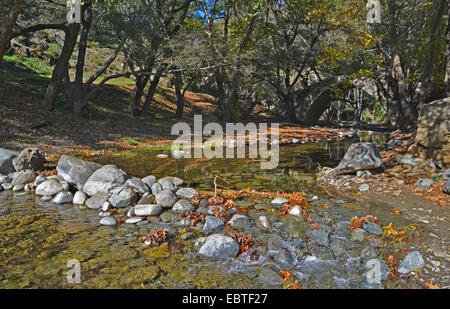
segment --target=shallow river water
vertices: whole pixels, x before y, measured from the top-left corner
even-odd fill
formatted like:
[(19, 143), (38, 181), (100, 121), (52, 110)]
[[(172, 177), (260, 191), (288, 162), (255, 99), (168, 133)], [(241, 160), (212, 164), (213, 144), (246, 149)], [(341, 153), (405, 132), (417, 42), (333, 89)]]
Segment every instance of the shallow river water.
[[(280, 150), (280, 164), (276, 170), (261, 171), (258, 162), (234, 159), (193, 160), (157, 159), (155, 153), (137, 153), (133, 155), (98, 158), (97, 162), (103, 164), (115, 164), (129, 174), (138, 177), (153, 175), (157, 177), (176, 176), (184, 179), (187, 187), (192, 187), (198, 190), (214, 190), (213, 178), (216, 174), (224, 179), (223, 185), (230, 189), (250, 188), (265, 191), (295, 192), (299, 191), (318, 196), (318, 200), (311, 202), (311, 217), (315, 223), (331, 227), (332, 233), (326, 246), (311, 245), (305, 236), (309, 231), (309, 223), (292, 216), (279, 216), (275, 213), (252, 207), (257, 204), (269, 206), (270, 199), (243, 198), (236, 201), (240, 207), (251, 207), (247, 214), (251, 220), (256, 220), (263, 213), (273, 225), (273, 231), (265, 231), (251, 226), (247, 231), (268, 248), (257, 248), (258, 256), (256, 260), (245, 254), (235, 259), (212, 261), (200, 258), (197, 254), (192, 241), (184, 242), (184, 249), (176, 251), (167, 251), (167, 244), (153, 248), (143, 245), (139, 237), (156, 228), (169, 228), (169, 224), (155, 221), (143, 226), (123, 224), (117, 227), (100, 226), (98, 211), (71, 205), (58, 206), (48, 202), (42, 202), (39, 197), (31, 193), (0, 192), (0, 288), (250, 288), (273, 287), (278, 278), (257, 279), (262, 267), (269, 267), (275, 271), (291, 270), (301, 286), (309, 288), (358, 288), (364, 285), (364, 262), (371, 256), (380, 256), (379, 239), (369, 237), (362, 245), (350, 241), (349, 223), (352, 216), (378, 215), (382, 222), (392, 208), (370, 202), (362, 204), (355, 201), (344, 201), (327, 193), (314, 182), (318, 166), (336, 166), (350, 144), (361, 139), (335, 139), (323, 142), (282, 146)], [(68, 263), (72, 259), (81, 263), (81, 284), (67, 283)], [(284, 264), (279, 255), (280, 250), (286, 250), (292, 258), (290, 263)], [(399, 215), (394, 223), (404, 226), (411, 222)], [(384, 138), (371, 136), (364, 140), (376, 139), (380, 143)], [(328, 208), (319, 207), (327, 203)]]

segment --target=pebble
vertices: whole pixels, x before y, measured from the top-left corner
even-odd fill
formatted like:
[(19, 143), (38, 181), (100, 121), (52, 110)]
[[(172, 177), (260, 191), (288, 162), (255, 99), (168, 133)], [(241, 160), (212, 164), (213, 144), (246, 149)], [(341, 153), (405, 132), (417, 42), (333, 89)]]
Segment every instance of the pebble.
[(2, 185), (3, 189), (6, 191), (13, 189), (13, 185), (10, 183), (5, 183), (3, 184)]
[(72, 193), (71, 192), (67, 192), (63, 191), (61, 192), (59, 192), (52, 201), (54, 203), (59, 204), (63, 204), (72, 203), (73, 199)]
[(156, 216), (160, 215), (163, 211), (163, 209), (160, 205), (156, 204), (151, 204), (149, 205), (138, 205), (134, 207), (134, 215), (139, 216)]
[(128, 218), (125, 222), (127, 224), (135, 224), (144, 220), (143, 218), (139, 217), (132, 217)]
[(402, 274), (407, 274), (416, 270), (422, 270), (425, 265), (424, 259), (423, 258), (419, 251), (413, 251), (408, 254), (399, 264), (398, 268), (398, 272)]
[(112, 217), (108, 216), (106, 217), (105, 217), (100, 220), (100, 224), (102, 225), (109, 226), (113, 226), (117, 225), (117, 223), (115, 219)]
[(258, 227), (259, 227), (266, 230), (271, 230), (271, 226), (270, 222), (266, 216), (259, 216), (257, 222)]
[(364, 192), (369, 191), (370, 187), (368, 184), (363, 184), (359, 187), (359, 191), (362, 192)]

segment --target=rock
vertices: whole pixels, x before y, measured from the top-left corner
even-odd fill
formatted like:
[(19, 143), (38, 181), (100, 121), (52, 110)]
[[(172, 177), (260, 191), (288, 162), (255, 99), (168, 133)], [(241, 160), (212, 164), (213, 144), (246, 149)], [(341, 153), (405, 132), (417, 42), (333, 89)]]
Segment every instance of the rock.
[(278, 197), (276, 198), (270, 202), (272, 206), (279, 208), (281, 208), (285, 204), (289, 202), (288, 200), (282, 197)]
[(399, 264), (398, 268), (398, 272), (402, 274), (407, 274), (416, 270), (422, 270), (425, 265), (424, 259), (423, 258), (419, 251), (413, 251), (408, 254)]
[(222, 232), (225, 226), (223, 221), (216, 217), (212, 216), (207, 216), (205, 222), (203, 229), (203, 233), (206, 235), (210, 234), (214, 234)]
[(132, 188), (132, 189), (141, 194), (144, 194), (150, 191), (150, 190), (141, 179), (133, 177), (133, 178), (128, 179), (125, 184), (125, 186)]
[(440, 173), (443, 177), (444, 178), (447, 180), (450, 180), (450, 169), (446, 169), (448, 170), (445, 170)]
[(270, 222), (266, 216), (259, 216), (257, 220), (257, 225), (258, 227), (269, 231), (271, 230), (271, 226)]
[(182, 186), (184, 184), (184, 180), (178, 177), (177, 177), (167, 176), (169, 177), (165, 177), (161, 179), (166, 179), (171, 181), (171, 182), (177, 186)]
[(131, 217), (129, 218), (124, 222), (127, 224), (135, 224), (142, 221), (144, 219), (140, 217)]
[(30, 169), (34, 171), (39, 171), (44, 170), (44, 165), (46, 162), (45, 156), (43, 154), (38, 148), (26, 148), (19, 153), (17, 157), (13, 159), (13, 164), (16, 171), (21, 171), (26, 169)]
[(109, 194), (102, 192), (97, 192), (91, 197), (87, 200), (86, 205), (88, 208), (93, 209), (98, 209), (102, 208), (103, 204), (108, 201), (109, 197)]
[(8, 174), (15, 171), (15, 169), (13, 163), (13, 159), (17, 157), (17, 153), (6, 149), (0, 148), (0, 174)]
[(450, 194), (450, 180), (448, 180), (444, 186), (443, 188), (443, 192), (447, 194)]
[(5, 183), (7, 183), (11, 181), (11, 178), (9, 176), (5, 175), (0, 175), (0, 184)]
[(69, 191), (70, 187), (69, 183), (63, 180), (60, 180), (60, 184), (63, 186), (63, 190), (65, 191)]
[(69, 192), (62, 191), (58, 193), (52, 201), (53, 203), (60, 204), (72, 203), (73, 199), (72, 193), (70, 192)]
[(138, 205), (134, 207), (134, 215), (139, 216), (156, 216), (160, 215), (163, 211), (163, 208), (159, 205), (155, 204), (151, 204), (149, 205)]
[(303, 216), (303, 212), (301, 206), (297, 205), (294, 206), (290, 209), (289, 214), (293, 216), (300, 217), (302, 218)]
[(414, 185), (414, 186), (419, 188), (423, 190), (428, 190), (434, 182), (434, 180), (432, 179), (427, 179), (421, 178), (423, 179), (419, 179)]
[(12, 191), (13, 189), (13, 192), (23, 191), (25, 187), (23, 184), (18, 184), (20, 185), (14, 185)]
[(425, 148), (428, 155), (435, 162), (442, 161), (444, 166), (450, 166), (450, 98), (445, 98), (430, 103), (424, 104), (420, 111), (417, 132), (415, 141), (421, 146)]
[(158, 183), (156, 183), (152, 185), (151, 190), (153, 194), (153, 195), (157, 195), (159, 193), (163, 191), (163, 190), (162, 186)]
[(34, 184), (36, 187), (42, 183), (46, 180), (46, 178), (40, 175), (38, 175), (35, 179)]
[(356, 173), (357, 171), (370, 170), (379, 168), (383, 163), (382, 159), (377, 146), (376, 143), (371, 143), (364, 142), (360, 143), (352, 144), (347, 151), (337, 168), (336, 171), (339, 174), (345, 174)]
[(60, 182), (55, 179), (48, 179), (37, 186), (36, 190), (36, 194), (39, 195), (46, 196), (44, 195), (49, 195), (53, 196), (60, 192), (64, 190), (63, 186), (60, 183)]
[(188, 233), (185, 233), (181, 235), (181, 239), (186, 241), (191, 239), (195, 238), (195, 234), (191, 232), (186, 232)]
[(364, 192), (369, 191), (370, 188), (368, 184), (362, 184), (359, 188), (360, 193), (361, 192)]
[(271, 268), (266, 266), (262, 269), (257, 278), (257, 281), (266, 286), (275, 287), (281, 287), (283, 284), (283, 280), (280, 274)]
[(307, 230), (307, 236), (311, 239), (309, 240), (315, 241), (318, 245), (327, 246), (329, 245), (329, 237), (331, 233), (331, 229), (328, 227), (319, 227), (321, 228), (313, 229), (311, 228)]
[(161, 186), (163, 190), (169, 190), (174, 191), (178, 188), (177, 187), (174, 183), (169, 177), (167, 177), (160, 179), (158, 182)]
[(4, 190), (3, 186), (2, 185), (4, 184), (0, 185), (0, 192), (3, 192)]
[(361, 252), (361, 258), (366, 259), (372, 259), (376, 258), (379, 254), (379, 253), (375, 248), (371, 247), (365, 247)]
[(274, 259), (277, 263), (283, 265), (281, 266), (291, 267), (296, 264), (296, 259), (293, 253), (292, 253), (286, 249), (282, 248), (275, 257)]
[(73, 204), (82, 205), (84, 205), (87, 198), (87, 196), (84, 192), (80, 191), (77, 191), (74, 196), (73, 199)]
[(189, 201), (181, 199), (182, 200), (178, 200), (174, 205), (172, 209), (173, 212), (178, 213), (188, 213), (193, 212), (195, 208), (193, 206)]
[(402, 155), (398, 160), (398, 162), (402, 164), (406, 164), (414, 166), (417, 166), (422, 160), (418, 158), (415, 158), (411, 155)]
[(123, 171), (119, 169), (114, 165), (106, 165), (96, 170), (89, 178), (85, 184), (83, 191), (90, 196), (92, 196), (98, 192), (109, 193), (113, 190), (119, 187), (125, 183), (126, 175)]
[(127, 215), (129, 217), (134, 217), (135, 215), (134, 211), (135, 209), (136, 208), (132, 207), (128, 210)]
[(103, 212), (99, 212), (99, 217), (106, 217), (111, 216), (111, 213), (110, 212), (106, 212), (102, 211)]
[(142, 182), (148, 186), (148, 188), (151, 188), (156, 182), (156, 177), (151, 175), (152, 176), (149, 176), (142, 178)]
[(106, 202), (102, 205), (102, 211), (106, 212), (110, 209), (111, 205), (108, 201)]
[(379, 235), (381, 235), (383, 231), (382, 231), (381, 227), (377, 224), (373, 222), (369, 221), (365, 221), (363, 224), (363, 229), (368, 232), (372, 234)]
[(135, 202), (137, 198), (137, 196), (133, 189), (129, 187), (123, 187), (117, 192), (111, 195), (109, 199), (109, 201), (113, 207), (118, 208), (123, 208), (128, 206)]
[(180, 215), (176, 214), (170, 210), (163, 212), (160, 216), (161, 221), (166, 223), (174, 221), (180, 217), (178, 216)]
[(365, 235), (366, 235), (366, 231), (360, 228), (356, 228), (351, 232), (351, 236), (350, 238), (351, 240), (356, 242), (360, 242), (364, 241)]
[(7, 191), (13, 189), (14, 186), (10, 183), (6, 183), (2, 184), (2, 187), (4, 191)]
[(198, 252), (201, 256), (212, 259), (222, 259), (230, 257), (233, 258), (239, 253), (239, 244), (235, 240), (230, 237), (219, 234), (216, 234), (209, 236), (201, 247)]
[(102, 167), (101, 165), (96, 163), (92, 162), (85, 161), (71, 156), (63, 155), (59, 160), (56, 168), (59, 176), (69, 183), (75, 185), (79, 190), (83, 189), (84, 185), (94, 172)]
[(41, 198), (40, 200), (45, 202), (47, 201), (51, 201), (53, 199), (53, 195), (46, 195), (42, 197)]
[(156, 203), (165, 208), (171, 208), (177, 201), (178, 200), (171, 190), (164, 190), (155, 195), (155, 199)]
[(25, 169), (27, 170), (22, 170), (16, 173), (13, 178), (12, 180), (12, 184), (15, 186), (16, 185), (24, 185), (24, 184), (32, 182), (35, 178), (36, 177), (36, 173), (33, 170), (29, 169)]
[(235, 214), (228, 223), (232, 228), (241, 229), (242, 229), (247, 226), (248, 226), (249, 220), (247, 216), (239, 214)]
[(155, 200), (154, 196), (150, 193), (148, 192), (144, 194), (138, 202), (139, 205), (143, 205), (152, 204)]
[(100, 224), (102, 225), (109, 226), (113, 226), (117, 225), (117, 223), (115, 219), (112, 217), (108, 216), (106, 217), (105, 217), (100, 220)]
[(191, 199), (195, 196), (198, 195), (198, 192), (195, 190), (191, 188), (182, 188), (176, 191), (176, 195), (180, 197), (184, 197), (190, 199)]

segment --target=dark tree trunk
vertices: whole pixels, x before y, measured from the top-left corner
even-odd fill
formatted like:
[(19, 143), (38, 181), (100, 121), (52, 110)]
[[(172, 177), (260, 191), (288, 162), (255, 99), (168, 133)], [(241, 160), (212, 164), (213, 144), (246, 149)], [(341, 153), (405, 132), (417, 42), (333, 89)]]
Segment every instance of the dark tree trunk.
[(419, 100), (419, 111), (432, 90), (430, 87), (430, 81), (432, 76), (433, 70), (433, 63), (435, 60), (435, 52), (439, 49), (437, 37), (438, 37), (443, 15), (448, 12), (448, 0), (441, 0), (436, 12), (433, 23), (432, 29), (430, 34), (430, 38), (427, 55), (424, 66), (423, 81), (421, 89), (420, 87)]
[(224, 79), (221, 73), (221, 69), (217, 69), (215, 75), (218, 93), (217, 96), (217, 101), (218, 105), (221, 110), (222, 114), (222, 117), (224, 121), (229, 121), (230, 115), (229, 116), (229, 111), (227, 111), (225, 106), (226, 104), (226, 95), (224, 83)]
[(177, 72), (173, 75), (175, 75), (175, 90), (177, 99), (177, 103), (176, 118), (180, 120), (183, 116), (184, 106), (184, 96), (182, 87), (183, 87), (182, 73), (181, 72)]
[(135, 85), (130, 103), (129, 107), (129, 111), (133, 116), (137, 116), (139, 113), (140, 104), (141, 100), (145, 87), (147, 84), (150, 77), (149, 75), (141, 75), (137, 77)]
[(54, 68), (52, 73), (52, 77), (48, 86), (44, 97), (42, 103), (43, 108), (49, 111), (53, 110), (56, 96), (61, 85), (67, 73), (69, 61), (73, 52), (77, 39), (80, 28), (79, 24), (74, 23), (68, 25), (65, 30), (65, 36), (64, 45), (60, 55)]
[(392, 46), (391, 50), (393, 62), (394, 75), (397, 82), (397, 92), (399, 108), (399, 124), (401, 128), (407, 128), (411, 126), (414, 126), (417, 120), (417, 113), (415, 109), (407, 100), (406, 94), (407, 90), (406, 86), (405, 77), (402, 66), (400, 54), (398, 44), (397, 25), (396, 8), (396, 4), (394, 0), (390, 0), (388, 3), (389, 7), (390, 23), (390, 34), (392, 42)]
[(12, 32), (19, 14), (24, 4), (24, 0), (9, 0), (9, 11), (6, 16), (2, 17), (3, 21), (1, 22), (0, 29), (0, 64), (2, 63), (3, 57), (10, 42), (12, 34)]
[(76, 68), (76, 75), (74, 85), (72, 106), (72, 110), (75, 115), (81, 115), (86, 103), (85, 96), (85, 91), (83, 83), (83, 77), (88, 37), (92, 21), (92, 4), (88, 3), (86, 8), (84, 11), (84, 15), (80, 38), (78, 56)]
[(149, 111), (151, 103), (156, 92), (156, 91), (164, 70), (164, 67), (161, 65), (157, 70), (150, 85), (144, 104), (140, 113), (141, 114), (145, 114)]

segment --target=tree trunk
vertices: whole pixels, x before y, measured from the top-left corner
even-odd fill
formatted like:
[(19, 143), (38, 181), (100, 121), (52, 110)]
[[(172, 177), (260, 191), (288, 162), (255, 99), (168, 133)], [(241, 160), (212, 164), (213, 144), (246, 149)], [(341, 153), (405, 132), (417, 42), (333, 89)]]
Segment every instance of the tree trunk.
[(420, 88), (419, 99), (419, 111), (424, 103), (430, 92), (430, 81), (432, 76), (433, 70), (433, 61), (435, 61), (435, 52), (440, 48), (437, 44), (437, 37), (438, 37), (442, 19), (443, 15), (448, 11), (448, 0), (441, 0), (436, 12), (433, 23), (432, 29), (430, 35), (430, 39), (428, 49), (427, 56), (425, 60), (423, 78), (422, 87)]
[(390, 0), (388, 3), (389, 7), (390, 25), (390, 34), (392, 42), (392, 46), (391, 50), (393, 62), (394, 75), (396, 79), (397, 83), (397, 91), (398, 101), (400, 113), (399, 117), (403, 117), (403, 121), (399, 120), (399, 124), (402, 128), (406, 128), (410, 126), (415, 124), (417, 120), (417, 114), (414, 108), (407, 100), (406, 93), (407, 91), (404, 74), (401, 61), (398, 44), (397, 25), (397, 14), (395, 0)]
[(157, 71), (154, 76), (149, 88), (146, 99), (143, 106), (141, 111), (140, 114), (145, 114), (149, 111), (151, 103), (156, 92), (157, 88), (157, 87), (162, 76), (164, 70), (164, 66), (162, 64), (157, 70)]
[(83, 77), (88, 37), (92, 21), (92, 4), (88, 3), (86, 8), (84, 11), (84, 15), (79, 43), (79, 47), (77, 63), (76, 68), (76, 75), (73, 90), (72, 112), (76, 115), (80, 116), (85, 106), (85, 102), (84, 98), (85, 94), (85, 91), (83, 83)]
[(131, 100), (129, 106), (129, 111), (133, 116), (137, 116), (139, 113), (140, 104), (141, 100), (145, 87), (147, 84), (150, 77), (149, 75), (141, 75), (137, 77), (136, 81)]
[(180, 120), (183, 116), (184, 104), (184, 98), (183, 91), (182, 87), (183, 87), (182, 73), (181, 72), (177, 72), (173, 75), (175, 75), (175, 90), (177, 99), (177, 103), (176, 118)]
[(52, 77), (48, 86), (44, 97), (42, 103), (42, 107), (46, 110), (50, 111), (53, 110), (55, 101), (59, 88), (63, 82), (68, 70), (68, 65), (75, 46), (80, 28), (79, 24), (74, 23), (70, 24), (66, 27), (64, 45), (60, 55), (54, 68), (52, 73)]
[(9, 13), (5, 16), (5, 20), (1, 23), (0, 34), (0, 64), (2, 63), (3, 57), (10, 42), (12, 32), (19, 14), (24, 4), (24, 0), (9, 0)]
[(450, 98), (450, 1), (447, 8), (448, 13), (447, 20), (446, 40), (447, 45), (446, 56), (446, 74), (445, 78), (446, 92), (446, 96)]

